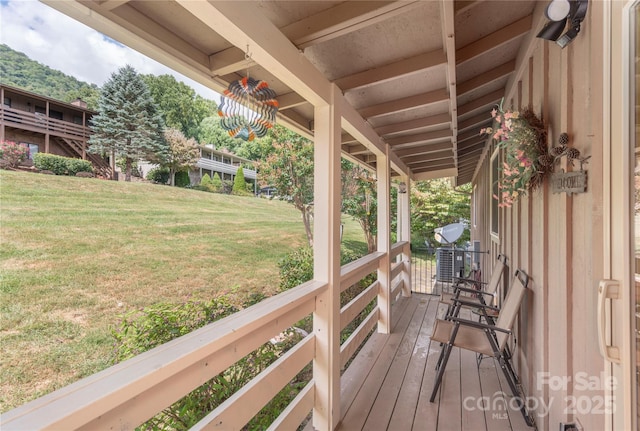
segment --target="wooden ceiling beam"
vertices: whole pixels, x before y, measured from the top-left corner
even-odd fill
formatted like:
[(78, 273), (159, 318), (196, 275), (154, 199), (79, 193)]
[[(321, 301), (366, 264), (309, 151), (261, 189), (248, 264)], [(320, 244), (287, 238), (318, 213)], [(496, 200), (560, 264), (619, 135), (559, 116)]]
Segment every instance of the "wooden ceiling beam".
[(511, 60), (488, 71), (474, 77), (458, 85), (458, 95), (462, 95), (476, 89), (488, 84), (494, 81), (509, 75), (515, 71), (515, 67), (516, 65), (515, 60)]
[(460, 107), (458, 111), (458, 115), (463, 115), (474, 111), (478, 109), (490, 106), (497, 103), (501, 100), (504, 95), (504, 89), (500, 89), (479, 98), (471, 101)]
[(408, 165), (433, 161), (448, 160), (453, 160), (453, 153), (450, 149), (447, 151), (443, 151), (435, 153), (431, 153), (426, 155), (420, 155), (402, 158), (403, 162), (404, 162)]
[(371, 118), (409, 110), (448, 100), (449, 96), (446, 89), (439, 89), (433, 91), (400, 99), (398, 99), (363, 108), (358, 111), (364, 118)]
[(461, 48), (457, 52), (457, 63), (458, 65), (480, 55), (489, 50), (496, 49), (515, 38), (519, 37), (531, 30), (532, 20), (532, 14), (527, 16), (504, 27), (484, 37)]
[(345, 2), (285, 26), (280, 29), (300, 50), (316, 44), (327, 41), (378, 23), (405, 12), (418, 5), (419, 1), (389, 2), (358, 1), (354, 2)]
[(426, 144), (418, 145), (414, 147), (403, 149), (398, 150), (394, 151), (398, 157), (402, 158), (405, 157), (423, 154), (427, 154), (437, 152), (444, 150), (448, 150), (452, 151), (452, 147), (451, 143), (447, 142), (446, 143)]
[(400, 132), (404, 132), (439, 125), (445, 126), (444, 125), (451, 122), (451, 118), (449, 113), (443, 113), (432, 116), (388, 125), (379, 127), (374, 130), (382, 136)]
[(457, 0), (459, 1), (455, 1), (455, 13), (456, 15), (464, 13), (481, 4), (484, 0)]
[(303, 97), (294, 92), (291, 92), (275, 97), (279, 104), (279, 111), (293, 108), (308, 103)]
[(452, 158), (449, 162), (440, 160), (432, 162), (425, 162), (419, 163), (412, 165), (412, 169), (416, 170), (421, 169), (437, 169), (439, 170), (449, 168), (455, 168), (455, 164)]
[(234, 46), (209, 56), (209, 62), (211, 73), (218, 76), (223, 76), (254, 66), (256, 63), (252, 60), (246, 58), (246, 53), (238, 48)]
[(439, 49), (430, 52), (421, 54), (389, 64), (340, 78), (334, 81), (337, 86), (345, 92), (358, 88), (393, 79), (396, 79), (401, 76), (438, 66), (446, 64), (446, 57), (443, 50)]
[(449, 97), (449, 113), (451, 116), (451, 123), (450, 128), (453, 134), (453, 139), (452, 144), (454, 154), (457, 150), (458, 119), (457, 90), (457, 86), (456, 59), (457, 57), (455, 39), (455, 19), (454, 2), (447, 0), (441, 0), (440, 12), (441, 11), (443, 45), (445, 49), (447, 60), (446, 72)]
[(130, 1), (131, 0), (106, 0), (99, 2), (100, 6), (101, 7), (105, 9), (110, 11)]
[(384, 139), (393, 149), (400, 147), (404, 144), (413, 144), (435, 142), (446, 140), (450, 142), (452, 137), (451, 130), (447, 129), (443, 129), (430, 132), (410, 135), (405, 135), (394, 138)]
[(449, 168), (445, 169), (432, 170), (428, 169), (414, 169), (414, 181), (421, 181), (433, 179), (442, 178), (455, 177), (457, 174), (457, 168)]
[(479, 137), (482, 135), (479, 135), (478, 131), (474, 130), (470, 130), (465, 132), (458, 135), (457, 140), (459, 147), (464, 147), (459, 144), (470, 139)]
[(481, 128), (481, 126), (487, 127), (489, 124), (493, 122), (492, 118), (484, 112), (464, 120), (459, 123), (459, 132), (465, 131), (470, 128)]

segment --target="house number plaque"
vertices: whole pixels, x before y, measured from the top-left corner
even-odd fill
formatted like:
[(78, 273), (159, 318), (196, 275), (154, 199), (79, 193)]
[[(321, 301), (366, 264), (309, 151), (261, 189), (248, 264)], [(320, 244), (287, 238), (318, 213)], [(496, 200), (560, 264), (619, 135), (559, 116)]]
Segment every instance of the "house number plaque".
[(560, 193), (564, 192), (570, 195), (573, 193), (582, 193), (586, 192), (587, 178), (586, 171), (580, 171), (555, 173), (551, 175), (552, 193)]

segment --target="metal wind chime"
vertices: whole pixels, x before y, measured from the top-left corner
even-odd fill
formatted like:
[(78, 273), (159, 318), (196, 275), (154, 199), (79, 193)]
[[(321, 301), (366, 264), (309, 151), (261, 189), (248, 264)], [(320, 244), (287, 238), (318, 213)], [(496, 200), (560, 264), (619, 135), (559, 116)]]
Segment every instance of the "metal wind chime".
[[(246, 141), (251, 141), (258, 137), (263, 137), (274, 124), (279, 105), (274, 91), (270, 89), (265, 81), (259, 81), (250, 77), (247, 69), (247, 76), (239, 80), (231, 82), (225, 91), (218, 109), (218, 115), (222, 118), (220, 124), (232, 138), (240, 138)], [(250, 61), (251, 57), (247, 47), (246, 60)]]

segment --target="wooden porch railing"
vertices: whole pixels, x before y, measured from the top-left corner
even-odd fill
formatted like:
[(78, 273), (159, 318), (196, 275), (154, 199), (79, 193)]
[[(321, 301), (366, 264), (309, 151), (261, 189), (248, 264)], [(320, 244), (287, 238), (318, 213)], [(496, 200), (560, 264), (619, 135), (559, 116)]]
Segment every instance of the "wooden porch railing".
[[(316, 297), (328, 289), (326, 282), (310, 281), (195, 331), (1, 415), (0, 424), (1, 430), (80, 429), (133, 429), (235, 363), (282, 331), (315, 311)], [(312, 333), (305, 337), (270, 366), (200, 421), (193, 429), (240, 429), (256, 414), (296, 375), (314, 359), (317, 334)], [(270, 430), (294, 430), (310, 414), (315, 402), (315, 384), (312, 379), (272, 424)], [(341, 292), (377, 269), (385, 254), (378, 251), (341, 267)], [(395, 298), (408, 279), (410, 254), (408, 241), (393, 245), (390, 253), (393, 292), (390, 298)], [(341, 346), (340, 363), (342, 368), (375, 326), (379, 312), (379, 303)], [(340, 310), (340, 324), (343, 329), (377, 296), (380, 284), (376, 280)]]
[(0, 120), (7, 125), (13, 125), (19, 128), (36, 132), (43, 133), (47, 132), (53, 135), (75, 139), (88, 139), (91, 133), (90, 129), (91, 128), (71, 122), (55, 119), (42, 114), (23, 111), (15, 109), (2, 105), (0, 108)]

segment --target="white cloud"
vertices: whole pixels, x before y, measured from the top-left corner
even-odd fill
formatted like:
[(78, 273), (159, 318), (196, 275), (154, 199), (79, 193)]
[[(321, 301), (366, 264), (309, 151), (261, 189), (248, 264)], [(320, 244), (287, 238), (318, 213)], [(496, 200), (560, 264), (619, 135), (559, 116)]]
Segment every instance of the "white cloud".
[(26, 55), (30, 58), (78, 79), (101, 86), (121, 67), (130, 64), (138, 73), (159, 75), (170, 74), (191, 87), (203, 97), (219, 101), (219, 95), (212, 90), (113, 40), (36, 0), (0, 0), (0, 42)]

